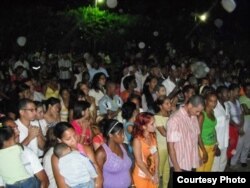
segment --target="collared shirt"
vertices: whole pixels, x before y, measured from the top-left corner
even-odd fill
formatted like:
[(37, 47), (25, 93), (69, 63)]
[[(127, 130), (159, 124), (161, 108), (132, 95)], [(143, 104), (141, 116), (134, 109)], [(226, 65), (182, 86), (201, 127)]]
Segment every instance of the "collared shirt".
[(218, 101), (216, 106), (214, 110), (214, 114), (217, 120), (216, 129), (216, 133), (218, 145), (220, 149), (224, 149), (228, 147), (229, 137), (229, 124), (230, 118), (228, 106), (229, 105), (225, 104), (225, 108), (223, 107), (219, 101)]
[(192, 116), (190, 117), (184, 108), (185, 107), (181, 107), (180, 109), (173, 114), (170, 118), (167, 123), (166, 130), (167, 128), (167, 142), (174, 142), (174, 147), (176, 154), (177, 161), (181, 169), (185, 170), (190, 171), (194, 168), (195, 168), (199, 167), (199, 163), (198, 142), (198, 135), (200, 134), (200, 130), (198, 120), (196, 116)]

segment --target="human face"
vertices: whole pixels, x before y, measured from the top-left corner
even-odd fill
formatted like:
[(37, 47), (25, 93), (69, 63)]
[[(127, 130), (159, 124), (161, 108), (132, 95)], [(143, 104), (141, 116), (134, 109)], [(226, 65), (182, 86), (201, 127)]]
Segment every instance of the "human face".
[(149, 83), (149, 88), (152, 88), (154, 90), (156, 87), (157, 83), (157, 79), (155, 78), (153, 78)]
[(112, 138), (114, 142), (118, 144), (122, 144), (124, 141), (124, 131), (125, 130), (121, 129), (120, 130), (113, 134), (112, 135), (110, 138)]
[(89, 88), (86, 84), (82, 84), (80, 88), (84, 93), (86, 95), (90, 94), (89, 93)]
[(25, 108), (21, 109), (20, 112), (21, 117), (23, 117), (28, 120), (31, 121), (33, 121), (35, 119), (36, 115), (36, 107), (34, 103), (28, 103)]
[(30, 80), (24, 83), (30, 87), (30, 92), (33, 93), (34, 93), (34, 89), (35, 91), (34, 86), (34, 85), (32, 81)]
[(103, 76), (100, 76), (99, 80), (99, 84), (102, 86), (104, 86), (106, 83), (106, 79), (105, 75), (101, 75)]
[(204, 107), (201, 105), (199, 105), (196, 107), (190, 104), (189, 103), (189, 108), (188, 112), (190, 116), (197, 116), (203, 111)]
[(11, 127), (14, 132), (15, 142), (18, 143), (19, 141), (19, 139), (20, 131), (19, 131), (17, 126), (14, 121), (10, 120), (8, 121), (6, 121), (5, 124), (6, 126)]
[(212, 109), (214, 109), (216, 107), (217, 103), (217, 96), (215, 95), (210, 95), (206, 100), (206, 106)]
[(221, 99), (224, 101), (228, 101), (230, 96), (230, 94), (228, 90), (223, 90), (221, 95)]
[(73, 149), (76, 149), (77, 147), (77, 137), (73, 128), (67, 128), (69, 129), (65, 130), (63, 134), (61, 139), (59, 139), (59, 141), (66, 144)]
[(63, 99), (69, 99), (70, 95), (69, 91), (67, 90), (63, 90), (61, 96)]
[(41, 107), (38, 107), (36, 113), (36, 119), (40, 120), (44, 118), (44, 109), (41, 105)]
[(194, 94), (195, 96), (195, 92), (194, 89), (190, 89), (185, 93), (185, 97), (187, 100), (190, 99)]
[(239, 97), (240, 93), (240, 92), (239, 88), (235, 88), (231, 93), (231, 97), (235, 99), (237, 99)]
[(151, 133), (155, 132), (156, 127), (155, 124), (155, 119), (153, 116), (147, 125), (146, 123), (146, 130)]
[(52, 107), (51, 105), (51, 112), (53, 112), (57, 114), (60, 113), (61, 107), (61, 106), (58, 102), (56, 105), (55, 103)]
[(160, 87), (158, 93), (157, 91), (158, 95), (159, 96), (165, 96), (166, 94), (166, 88), (164, 87)]
[(161, 110), (168, 112), (172, 111), (171, 110), (171, 103), (170, 99), (165, 99), (163, 104), (161, 106)]

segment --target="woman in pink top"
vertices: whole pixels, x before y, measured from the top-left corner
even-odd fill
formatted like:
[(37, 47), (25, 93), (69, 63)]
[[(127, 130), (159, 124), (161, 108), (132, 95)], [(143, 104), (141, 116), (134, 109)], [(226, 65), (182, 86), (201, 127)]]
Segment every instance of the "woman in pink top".
[[(77, 141), (77, 137), (73, 127), (68, 123), (66, 122), (59, 122), (54, 128), (54, 134), (60, 143), (61, 142), (67, 144), (73, 150), (77, 150), (82, 154), (87, 156), (95, 166), (98, 176), (95, 180), (95, 188), (101, 188), (102, 186), (102, 175), (100, 170), (98, 166), (97, 165), (93, 151), (89, 146), (83, 145), (78, 142)], [(68, 188), (63, 177), (60, 173), (58, 165), (59, 159), (53, 154), (51, 158), (53, 173), (56, 181), (57, 187), (62, 188)]]
[(89, 103), (85, 101), (78, 101), (74, 104), (73, 113), (73, 120), (71, 123), (75, 130), (76, 134), (78, 137), (80, 143), (87, 145), (91, 145), (92, 143), (92, 133), (90, 124), (91, 124), (89, 112), (90, 103)]

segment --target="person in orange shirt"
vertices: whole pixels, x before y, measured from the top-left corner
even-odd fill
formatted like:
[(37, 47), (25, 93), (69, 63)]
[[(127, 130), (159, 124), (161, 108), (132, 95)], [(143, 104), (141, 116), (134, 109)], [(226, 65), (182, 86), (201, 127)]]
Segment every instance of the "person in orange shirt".
[(132, 173), (132, 177), (136, 188), (158, 188), (159, 178), (158, 171), (159, 159), (157, 147), (157, 143), (155, 133), (156, 128), (155, 124), (155, 120), (153, 114), (147, 112), (143, 112), (137, 115), (133, 131), (132, 133), (134, 138), (133, 143), (133, 148), (135, 159), (135, 167)]
[(125, 90), (122, 92), (121, 92), (120, 96), (124, 103), (128, 101), (127, 100), (132, 93), (134, 93), (138, 95), (139, 95), (141, 94), (137, 91), (135, 91), (135, 89), (137, 86), (136, 80), (134, 75), (130, 75), (130, 76), (125, 77), (123, 81), (123, 83)]

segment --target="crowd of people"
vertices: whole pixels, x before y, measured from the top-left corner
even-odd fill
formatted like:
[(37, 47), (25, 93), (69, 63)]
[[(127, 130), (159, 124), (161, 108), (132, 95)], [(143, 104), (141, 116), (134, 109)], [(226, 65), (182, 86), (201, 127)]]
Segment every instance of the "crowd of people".
[[(172, 176), (173, 172), (195, 171), (200, 172), (224, 172), (227, 165), (234, 170), (240, 165), (246, 168), (250, 144), (250, 83), (247, 64), (241, 60), (233, 60), (220, 54), (213, 57), (207, 62), (208, 70), (193, 70), (190, 65), (201, 60), (187, 57), (164, 59), (161, 63), (156, 54), (145, 55), (141, 53), (135, 54), (127, 54), (122, 61), (124, 66), (119, 70), (113, 70), (105, 64), (101, 55), (92, 55), (86, 53), (82, 59), (78, 59), (69, 53), (54, 55), (43, 52), (30, 56), (20, 55), (17, 60), (14, 56), (1, 63), (0, 108), (0, 187), (13, 188), (19, 187), (32, 188), (40, 187), (61, 188), (73, 187), (78, 188), (126, 188), (130, 187), (145, 188), (161, 188), (172, 187)], [(206, 72), (201, 77), (195, 71)]]

